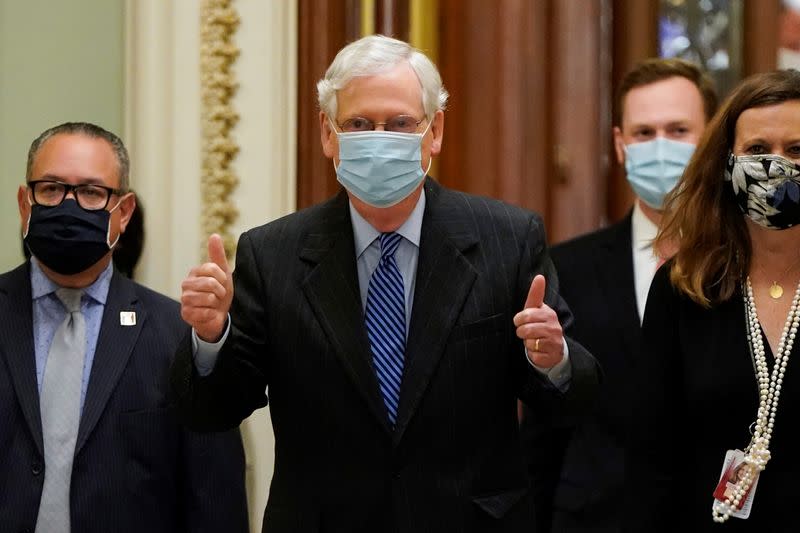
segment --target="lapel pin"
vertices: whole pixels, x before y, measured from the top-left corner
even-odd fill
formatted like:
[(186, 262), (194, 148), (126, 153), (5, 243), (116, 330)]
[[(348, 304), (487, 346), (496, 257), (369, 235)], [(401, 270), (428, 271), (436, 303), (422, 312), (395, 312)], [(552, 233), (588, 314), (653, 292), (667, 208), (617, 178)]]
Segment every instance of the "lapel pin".
[(136, 313), (133, 311), (120, 311), (120, 325), (125, 326), (136, 326)]

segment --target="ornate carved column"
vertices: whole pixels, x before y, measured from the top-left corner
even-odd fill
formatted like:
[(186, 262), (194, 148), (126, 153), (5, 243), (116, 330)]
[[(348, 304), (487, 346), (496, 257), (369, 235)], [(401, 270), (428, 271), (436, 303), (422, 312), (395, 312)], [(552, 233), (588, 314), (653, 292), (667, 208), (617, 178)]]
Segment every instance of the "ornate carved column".
[[(234, 43), (234, 35), (239, 23), (239, 17), (233, 6), (233, 0), (203, 0), (201, 5), (200, 50), (201, 113), (202, 195), (202, 234), (206, 236), (216, 232), (222, 236), (226, 254), (229, 258), (233, 258), (238, 235), (231, 234), (230, 227), (239, 214), (229, 195), (239, 182), (231, 164), (233, 159), (239, 151), (239, 147), (231, 133), (239, 118), (232, 103), (237, 84), (232, 68), (240, 52)], [(205, 237), (200, 244), (202, 254), (206, 246)]]

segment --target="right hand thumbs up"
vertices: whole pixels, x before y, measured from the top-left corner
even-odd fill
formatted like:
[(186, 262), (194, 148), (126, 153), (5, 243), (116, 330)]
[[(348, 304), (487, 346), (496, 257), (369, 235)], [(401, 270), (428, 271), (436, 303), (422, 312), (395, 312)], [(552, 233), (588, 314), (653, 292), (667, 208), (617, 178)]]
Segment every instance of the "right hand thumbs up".
[(209, 262), (193, 268), (182, 283), (181, 306), (181, 317), (194, 328), (199, 338), (208, 342), (215, 342), (220, 339), (224, 331), (233, 296), (233, 285), (230, 271), (221, 237), (213, 233), (208, 240), (208, 250)]

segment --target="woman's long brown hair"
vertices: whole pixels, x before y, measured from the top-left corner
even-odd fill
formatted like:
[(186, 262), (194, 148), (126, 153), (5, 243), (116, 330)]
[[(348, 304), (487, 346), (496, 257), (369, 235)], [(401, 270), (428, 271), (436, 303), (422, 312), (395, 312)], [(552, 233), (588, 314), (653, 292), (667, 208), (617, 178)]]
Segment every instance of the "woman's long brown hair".
[(791, 69), (753, 75), (740, 83), (725, 101), (708, 125), (677, 187), (666, 198), (663, 222), (654, 246), (667, 248), (669, 242), (677, 242), (679, 247), (671, 265), (670, 278), (673, 285), (697, 303), (707, 307), (730, 299), (736, 291), (738, 284), (748, 271), (752, 253), (752, 248), (744, 217), (735, 201), (731, 184), (724, 179), (726, 164), (734, 144), (737, 120), (745, 110), (756, 107), (775, 105), (786, 101), (800, 99), (800, 72)]

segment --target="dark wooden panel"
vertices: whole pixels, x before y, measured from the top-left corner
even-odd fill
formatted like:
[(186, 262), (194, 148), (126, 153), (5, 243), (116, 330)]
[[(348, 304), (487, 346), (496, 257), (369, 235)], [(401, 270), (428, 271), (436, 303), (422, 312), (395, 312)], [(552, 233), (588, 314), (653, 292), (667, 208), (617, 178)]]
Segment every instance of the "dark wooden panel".
[(297, 171), (297, 207), (301, 208), (321, 202), (336, 193), (339, 187), (330, 160), (325, 157), (321, 149), (318, 115), (319, 111), (316, 92), (316, 83), (323, 75), (336, 54), (346, 43), (358, 37), (359, 19), (358, 0), (299, 0), (298, 10), (298, 96)]
[(439, 67), (452, 97), (446, 120), (444, 149), (441, 158), (441, 181), (450, 187), (494, 197), (540, 212), (544, 216), (551, 240), (560, 240), (597, 228), (606, 217), (607, 148), (610, 144), (610, 49), (608, 0), (579, 0), (521, 1), (443, 0)]
[[(612, 0), (612, 37), (613, 41), (612, 91), (615, 91), (625, 73), (639, 61), (651, 57), (656, 57), (658, 48), (658, 17), (659, 9), (658, 0)], [(612, 141), (609, 140), (607, 149), (611, 170), (608, 181), (607, 211), (610, 222), (619, 221), (631, 207), (634, 196), (625, 178), (624, 170), (616, 162)]]
[(611, 124), (608, 115), (608, 102), (610, 98), (610, 60), (603, 46), (603, 39), (607, 37), (603, 24), (607, 23), (608, 13), (603, 13), (603, 0), (560, 0), (553, 3), (553, 56), (559, 59), (552, 71), (553, 139), (552, 156), (556, 171), (550, 176), (550, 234), (553, 241), (560, 241), (596, 229), (605, 222), (608, 168), (607, 148), (610, 144)]
[(394, 37), (401, 40), (409, 41), (409, 23), (410, 15), (409, 0), (375, 0), (375, 32), (381, 34)]
[(546, 214), (547, 206), (546, 180), (551, 168), (548, 155), (549, 135), (547, 55), (548, 45), (547, 16), (548, 2), (531, 2), (524, 0), (500, 0), (493, 2), (478, 0), (443, 0), (440, 4), (440, 31), (439, 68), (452, 98), (446, 116), (444, 145), (440, 163), (441, 181), (449, 187), (502, 199)]
[(524, 22), (521, 30), (525, 36), (521, 66), (525, 73), (520, 97), (521, 101), (518, 129), (522, 141), (522, 167), (519, 172), (520, 184), (519, 188), (520, 198), (516, 203), (539, 213), (544, 217), (549, 234), (549, 239), (552, 240), (551, 199), (550, 183), (555, 172), (555, 163), (552, 157), (553, 136), (552, 131), (553, 114), (551, 74), (558, 62), (552, 55), (552, 41), (553, 37), (551, 25), (552, 9), (552, 2), (538, 1), (530, 2), (522, 18)]
[(778, 32), (781, 6), (779, 0), (751, 0), (743, 2), (743, 72), (745, 76), (755, 73), (774, 70), (776, 68), (779, 31)]

